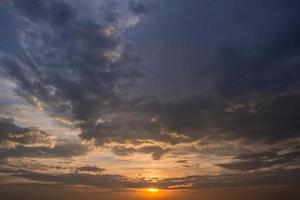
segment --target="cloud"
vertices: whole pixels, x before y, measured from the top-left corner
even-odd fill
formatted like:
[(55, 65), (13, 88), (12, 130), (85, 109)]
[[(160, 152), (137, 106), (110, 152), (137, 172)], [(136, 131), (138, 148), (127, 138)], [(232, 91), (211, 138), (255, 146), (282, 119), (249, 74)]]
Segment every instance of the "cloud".
[[(299, 185), (300, 92), (299, 88), (300, 62), (300, 28), (299, 2), (256, 0), (246, 2), (197, 0), (175, 2), (171, 0), (150, 3), (143, 0), (88, 0), (84, 1), (68, 0), (11, 0), (0, 3), (0, 22), (5, 28), (0, 28), (0, 71), (4, 72), (0, 79), (8, 74), (16, 86), (16, 94), (32, 104), (35, 108), (51, 118), (79, 129), (79, 138), (101, 148), (108, 149), (118, 156), (129, 156), (117, 161), (115, 157), (103, 160), (106, 155), (89, 155), (85, 159), (98, 158), (107, 165), (121, 162), (122, 166), (115, 166), (114, 170), (133, 172), (131, 156), (137, 154), (151, 156), (153, 160), (161, 160), (146, 168), (147, 174), (154, 165), (164, 172), (173, 166), (161, 166), (161, 164), (175, 162), (181, 168), (175, 178), (154, 179), (155, 183), (146, 178), (130, 178), (122, 175), (106, 174), (105, 169), (83, 163), (77, 165), (73, 159), (71, 173), (58, 169), (53, 173), (47, 173), (42, 166), (37, 166), (35, 171), (27, 171), (23, 168), (30, 169), (22, 161), (28, 159), (64, 159), (87, 154), (89, 150), (88, 146), (67, 139), (61, 140), (38, 128), (20, 127), (11, 119), (0, 118), (0, 162), (11, 161), (0, 170), (6, 174), (39, 182), (63, 185), (80, 185), (114, 189), (155, 187), (162, 188), (203, 188), (236, 187), (263, 185)], [(200, 173), (205, 175), (198, 175), (178, 177), (182, 174), (195, 174)], [(143, 166), (133, 166), (140, 170), (144, 170)], [(141, 159), (136, 165), (145, 165)], [(0, 97), (11, 94), (1, 92)], [(286, 141), (294, 141), (292, 146)], [(13, 163), (17, 159), (21, 163)]]
[(279, 186), (288, 185), (299, 185), (299, 169), (292, 169), (290, 170), (280, 169), (272, 171), (264, 172), (260, 172), (241, 174), (215, 175), (217, 176), (190, 176), (178, 178), (171, 178), (165, 179), (159, 184), (161, 188), (162, 187), (182, 189), (187, 188), (212, 188), (237, 187), (260, 186), (272, 186), (281, 185)]
[(8, 119), (0, 118), (0, 159), (18, 157), (69, 157), (82, 155), (88, 152), (88, 147), (83, 145), (79, 143), (67, 142), (60, 140), (46, 132), (36, 128), (27, 128), (19, 126), (14, 123), (14, 119), (10, 118)]
[(116, 146), (112, 147), (112, 152), (117, 155), (120, 156), (128, 156), (134, 153), (135, 151), (136, 153), (136, 149), (133, 147), (119, 146)]
[(81, 144), (68, 142), (66, 143), (59, 143), (55, 145), (55, 146), (51, 148), (45, 147), (30, 147), (18, 146), (12, 149), (1, 149), (0, 152), (0, 159), (11, 158), (31, 157), (35, 158), (66, 158), (85, 155), (89, 152), (89, 148), (88, 147)]
[(188, 160), (177, 160), (176, 163), (180, 163), (184, 164), (188, 163)]
[(139, 14), (141, 13), (145, 13), (146, 12), (146, 8), (144, 4), (135, 2), (130, 2), (130, 3), (129, 5), (131, 9), (135, 12)]
[(117, 145), (112, 147), (112, 152), (117, 155), (120, 156), (129, 156), (135, 153), (139, 153), (150, 154), (152, 155), (153, 160), (160, 160), (162, 156), (166, 154), (169, 150), (167, 148), (163, 148), (157, 145), (149, 145), (138, 147), (121, 145)]
[[(177, 133), (193, 140), (210, 135), (218, 134), (225, 135), (230, 139), (236, 138), (256, 142), (275, 143), (279, 141), (299, 136), (299, 128), (296, 121), (299, 117), (297, 113), (299, 105), (299, 82), (297, 78), (299, 74), (299, 42), (298, 36), (299, 32), (299, 10), (298, 3), (289, 3), (279, 0), (270, 6), (269, 1), (254, 1), (238, 4), (233, 1), (226, 2), (196, 1), (174, 3), (169, 1), (163, 2), (147, 25), (140, 33), (136, 47), (141, 52), (141, 56), (147, 61), (144, 65), (145, 76), (143, 80), (138, 80), (140, 84), (137, 91), (145, 95), (146, 102), (150, 102), (148, 106), (136, 108), (140, 112), (144, 112), (156, 118), (156, 129), (151, 127), (153, 131), (152, 134), (147, 134), (148, 138), (168, 142), (172, 141), (160, 135), (160, 129), (168, 133)], [(172, 144), (188, 141), (177, 139)], [(150, 30), (161, 30), (154, 33)]]
[(298, 138), (300, 129), (298, 123), (299, 91), (280, 94), (269, 97), (264, 96), (257, 99), (234, 102), (225, 98), (194, 96), (177, 100), (172, 100), (164, 102), (150, 99), (139, 101), (127, 109), (127, 112), (114, 113), (107, 121), (103, 121), (87, 133), (83, 132), (80, 137), (87, 140), (94, 139), (96, 144), (101, 145), (105, 143), (116, 142), (120, 143), (130, 141), (133, 143), (152, 141), (159, 141), (170, 144), (175, 144), (191, 142), (210, 137), (231, 140), (241, 139), (245, 141), (254, 143), (261, 142), (268, 144), (275, 143), (292, 138)]
[(84, 166), (76, 168), (76, 172), (78, 173), (79, 172), (90, 172), (97, 173), (101, 173), (105, 171), (105, 169), (94, 166)]
[(13, 149), (21, 146), (22, 147), (38, 147), (53, 148), (55, 145), (56, 139), (52, 136), (51, 136), (47, 133), (36, 128), (26, 128), (20, 127), (14, 124), (14, 119), (6, 119), (0, 118), (0, 135), (1, 133), (0, 139), (1, 149)]
[(139, 147), (138, 151), (144, 153), (151, 153), (152, 155), (153, 160), (160, 160), (162, 156), (168, 152), (168, 150), (166, 149), (161, 148), (163, 147), (157, 146), (145, 146), (140, 148)]
[[(65, 119), (77, 125), (81, 130), (80, 138), (91, 142), (98, 146), (104, 147), (116, 142), (118, 146), (110, 145), (116, 155), (130, 155), (134, 153), (150, 153), (154, 159), (160, 159), (167, 151), (164, 147), (150, 145), (157, 142), (173, 145), (197, 141), (203, 138), (212, 137), (234, 140), (238, 139), (253, 143), (262, 142), (268, 144), (299, 137), (299, 56), (299, 26), (298, 3), (289, 3), (279, 0), (270, 7), (268, 1), (252, 1), (242, 5), (232, 1), (227, 2), (195, 1), (174, 3), (169, 1), (161, 3), (137, 33), (130, 35), (130, 31), (142, 22), (149, 9), (145, 1), (87, 1), (82, 9), (83, 3), (69, 0), (64, 1), (54, 0), (49, 1), (25, 0), (6, 5), (0, 20), (7, 22), (9, 31), (0, 33), (7, 42), (1, 42), (1, 65), (18, 85), (18, 94), (40, 109), (55, 117)], [(148, 68), (138, 62), (133, 52), (145, 58)], [(138, 46), (134, 52), (129, 37), (137, 40), (135, 45), (144, 47), (141, 52)], [(248, 168), (254, 168), (261, 164), (252, 162)], [(131, 146), (121, 146), (128, 142)], [(141, 147), (140, 142), (148, 147)]]
[(44, 183), (50, 183), (64, 185), (75, 185), (94, 186), (98, 188), (114, 188), (118, 189), (123, 188), (140, 188), (145, 187), (145, 183), (142, 181), (133, 181), (124, 176), (119, 175), (101, 174), (76, 173), (60, 174), (50, 174), (35, 172), (26, 171), (18, 170), (20, 171), (8, 170), (1, 170), (2, 172), (7, 173), (12, 173), (19, 177), (26, 178), (30, 180), (36, 181), (40, 181)]
[(240, 174), (214, 175), (215, 176), (190, 176), (175, 178), (158, 179), (155, 183), (141, 179), (130, 179), (124, 176), (117, 175), (103, 174), (72, 173), (64, 174), (49, 174), (37, 172), (24, 171), (20, 170), (19, 171), (9, 170), (1, 170), (1, 172), (14, 174), (16, 176), (26, 178), (33, 181), (63, 185), (73, 185), (94, 186), (98, 188), (113, 188), (117, 189), (124, 188), (142, 188), (153, 187), (173, 189), (202, 188), (214, 188), (235, 187), (262, 186), (286, 186), (299, 185), (299, 169), (278, 169), (273, 171), (263, 172), (265, 171), (259, 172)]
[[(201, 137), (217, 135), (227, 135), (228, 138), (240, 138), (252, 141), (263, 141), (267, 143), (273, 143), (282, 140), (299, 136), (300, 129), (297, 122), (300, 116), (298, 116), (299, 98), (299, 92), (293, 92), (291, 93), (281, 94), (270, 98), (266, 97), (256, 101), (242, 103), (242, 108), (234, 111), (227, 111), (229, 101), (212, 98), (194, 97), (175, 102), (169, 102), (161, 104), (157, 103), (148, 108), (156, 114), (158, 123), (161, 122), (163, 128), (168, 132), (172, 132), (179, 133), (195, 140)], [(179, 138), (177, 141), (180, 142)]]
[(300, 163), (299, 155), (300, 153), (299, 149), (292, 149), (294, 150), (288, 152), (284, 152), (285, 149), (279, 149), (281, 150), (276, 150), (256, 153), (246, 154), (242, 154), (235, 157), (233, 161), (229, 163), (219, 164), (217, 165), (227, 169), (245, 171), (263, 169), (261, 168), (269, 169), (273, 167), (284, 166), (298, 166)]
[[(97, 126), (99, 119), (121, 108), (123, 95), (122, 90), (139, 75), (136, 68), (132, 66), (134, 59), (130, 54), (125, 52), (128, 41), (125, 36), (128, 31), (139, 23), (142, 13), (138, 14), (128, 7), (131, 1), (119, 2), (104, 1), (100, 4), (94, 3), (99, 6), (95, 16), (77, 8), (78, 4), (74, 1), (65, 1), (53, 0), (45, 2), (34, 0), (27, 0), (21, 2), (17, 1), (2, 8), (6, 11), (1, 18), (11, 18), (10, 27), (15, 34), (10, 36), (4, 33), (9, 41), (17, 41), (9, 44), (4, 44), (1, 54), (2, 67), (9, 73), (18, 86), (17, 93), (40, 109), (44, 110), (53, 116), (64, 118), (73, 122), (82, 129), (83, 134), (90, 132)], [(20, 51), (9, 52), (12, 47)], [(94, 9), (95, 5), (91, 5), (90, 9)], [(107, 5), (110, 9), (105, 9)]]

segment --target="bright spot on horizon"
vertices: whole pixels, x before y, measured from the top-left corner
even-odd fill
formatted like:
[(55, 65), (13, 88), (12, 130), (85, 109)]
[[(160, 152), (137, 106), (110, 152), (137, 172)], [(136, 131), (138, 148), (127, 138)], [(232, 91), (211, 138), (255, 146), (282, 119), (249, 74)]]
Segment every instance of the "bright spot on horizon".
[(155, 193), (159, 191), (159, 189), (157, 188), (148, 188), (147, 191), (153, 193)]

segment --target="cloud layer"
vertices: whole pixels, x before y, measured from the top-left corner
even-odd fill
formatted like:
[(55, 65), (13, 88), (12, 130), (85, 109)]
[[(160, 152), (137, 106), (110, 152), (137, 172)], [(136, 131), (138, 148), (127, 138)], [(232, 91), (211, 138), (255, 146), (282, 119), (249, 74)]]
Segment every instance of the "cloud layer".
[[(53, 182), (65, 185), (84, 185), (108, 188), (139, 188), (154, 185), (164, 188), (199, 188), (237, 186), (274, 185), (276, 181), (283, 185), (299, 185), (300, 93), (300, 39), (300, 28), (299, 2), (259, 0), (238, 2), (231, 0), (225, 2), (205, 0), (178, 1), (114, 0), (88, 0), (79, 2), (75, 0), (7, 0), (0, 3), (0, 51), (0, 83), (6, 83), (11, 78), (14, 91), (0, 93), (1, 116), (10, 115), (17, 119), (0, 118), (0, 160), (4, 163), (2, 172), (35, 181)], [(43, 173), (39, 170), (22, 169), (9, 165), (15, 161), (23, 161), (29, 158), (38, 162), (42, 159), (69, 159), (68, 172)], [(49, 121), (48, 125), (69, 130), (67, 134), (50, 133), (49, 126), (30, 128), (32, 124), (38, 124), (42, 120), (33, 113), (27, 118), (20, 106), (22, 101), (30, 103), (35, 111), (43, 113)], [(141, 169), (142, 173), (148, 173), (150, 177), (136, 174), (139, 178), (126, 177), (126, 170), (137, 171)], [(177, 178), (170, 177), (176, 166)], [(152, 174), (164, 174), (168, 174), (159, 179)], [(108, 165), (98, 168), (98, 162)]]

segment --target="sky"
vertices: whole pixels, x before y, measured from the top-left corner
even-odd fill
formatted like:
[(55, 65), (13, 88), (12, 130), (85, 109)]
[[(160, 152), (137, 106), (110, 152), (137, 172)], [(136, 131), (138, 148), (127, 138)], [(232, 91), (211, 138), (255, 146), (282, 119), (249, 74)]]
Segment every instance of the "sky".
[(80, 200), (95, 200), (99, 199), (116, 200), (154, 199), (195, 200), (248, 200), (300, 199), (300, 2), (295, 0), (84, 0), (0, 0), (0, 195), (3, 200), (71, 199)]

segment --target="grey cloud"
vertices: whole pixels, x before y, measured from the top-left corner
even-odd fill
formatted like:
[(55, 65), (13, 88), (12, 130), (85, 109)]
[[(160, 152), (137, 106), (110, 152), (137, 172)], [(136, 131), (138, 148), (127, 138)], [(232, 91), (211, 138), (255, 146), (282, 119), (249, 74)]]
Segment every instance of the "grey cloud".
[(241, 174), (215, 175), (217, 176), (190, 176), (178, 178), (174, 178), (164, 179), (160, 184), (161, 187), (174, 188), (180, 189), (189, 188), (205, 188), (236, 187), (261, 186), (261, 185), (268, 186), (272, 186), (281, 185), (279, 186), (288, 185), (299, 185), (299, 169), (286, 170), (284, 169), (280, 169), (272, 171), (264, 172), (260, 172)]
[(195, 96), (173, 101), (159, 101), (150, 99), (146, 100), (141, 100), (126, 107), (127, 112), (114, 113), (110, 119), (100, 123), (92, 129), (87, 132), (82, 132), (81, 137), (88, 140), (95, 139), (95, 144), (102, 145), (113, 141), (122, 143), (128, 141), (134, 142), (152, 140), (165, 142), (171, 144), (175, 144), (194, 141), (206, 137), (218, 137), (229, 140), (242, 139), (247, 142), (263, 142), (267, 144), (274, 143), (288, 139), (299, 137), (300, 128), (298, 122), (300, 118), (299, 113), (299, 92), (284, 93), (272, 96), (262, 96), (249, 100), (231, 100), (227, 98), (209, 97)]
[(103, 174), (94, 174), (80, 173), (58, 174), (50, 174), (18, 170), (19, 171), (11, 170), (6, 170), (4, 169), (0, 172), (7, 173), (11, 173), (17, 175), (15, 176), (26, 178), (30, 180), (36, 181), (40, 181), (46, 183), (54, 183), (64, 185), (75, 185), (94, 186), (98, 188), (114, 188), (118, 189), (123, 188), (138, 188), (147, 187), (146, 182), (137, 180), (131, 180), (124, 176), (119, 175)]
[(35, 128), (28, 128), (20, 127), (15, 124), (13, 119), (6, 119), (0, 118), (0, 159), (16, 157), (69, 157), (83, 155), (88, 152), (88, 147), (77, 143), (68, 142), (59, 140), (52, 136), (46, 132)]
[[(3, 51), (5, 52), (1, 58), (2, 64), (19, 86), (18, 93), (36, 106), (42, 106), (48, 113), (68, 118), (76, 122), (83, 132), (87, 132), (95, 126), (99, 118), (119, 108), (122, 95), (119, 91), (140, 74), (130, 65), (134, 60), (129, 54), (123, 52), (126, 47), (127, 42), (123, 35), (133, 25), (130, 18), (121, 18), (128, 14), (134, 17), (134, 13), (129, 9), (122, 11), (114, 12), (118, 5), (112, 10), (106, 10), (108, 16), (110, 12), (115, 17), (98, 20), (83, 18), (79, 10), (64, 1), (53, 0), (49, 1), (25, 0), (27, 1), (17, 1), (3, 9), (10, 10), (5, 14), (14, 19), (11, 24), (17, 33), (11, 40), (18, 41), (15, 47), (22, 50), (16, 54), (9, 52), (10, 45), (4, 46)], [(104, 13), (98, 12), (99, 17)], [(109, 4), (108, 0), (103, 4)]]
[[(150, 92), (175, 96), (179, 94), (181, 96), (193, 93), (200, 93), (204, 95), (219, 94), (232, 98), (244, 96), (248, 97), (258, 92), (267, 93), (272, 93), (292, 88), (299, 88), (298, 78), (299, 72), (297, 66), (299, 62), (299, 40), (297, 36), (299, 32), (299, 2), (287, 3), (283, 0), (276, 1), (271, 4), (268, 0), (241, 2), (237, 3), (233, 0), (225, 2), (217, 1), (212, 2), (208, 0), (200, 1), (193, 0), (188, 2), (175, 2), (169, 1), (164, 2), (143, 32), (140, 32), (139, 43), (137, 47), (143, 54), (144, 58), (150, 60), (151, 64), (146, 69), (150, 74), (145, 86)], [(154, 33), (150, 30), (161, 30)], [(143, 48), (146, 44), (147, 48)]]
[[(215, 140), (219, 138), (227, 140), (243, 139), (244, 142), (262, 142), (266, 144), (274, 144), (287, 139), (299, 137), (299, 128), (298, 123), (299, 119), (298, 112), (299, 92), (292, 92), (270, 97), (265, 96), (245, 102), (239, 101), (232, 105), (225, 99), (196, 97), (179, 100), (176, 102), (163, 102), (153, 101), (149, 103), (143, 102), (135, 105), (135, 109), (139, 111), (137, 116), (127, 115), (118, 115), (118, 117), (107, 123), (109, 125), (106, 130), (106, 123), (101, 124), (97, 130), (104, 130), (100, 137), (99, 131), (89, 137), (98, 139), (105, 142), (114, 141), (122, 142), (130, 140), (134, 141), (151, 139), (166, 142), (172, 144), (176, 144), (182, 142), (187, 142), (203, 138), (211, 137)], [(129, 149), (120, 149), (119, 153), (130, 154), (135, 151), (132, 147)], [(260, 161), (248, 163), (248, 167), (253, 168), (261, 166)], [(128, 130), (129, 126), (132, 131), (126, 131), (127, 134), (118, 135), (124, 130)], [(140, 113), (148, 113), (143, 115)]]
[(130, 6), (131, 9), (135, 12), (139, 14), (141, 13), (145, 13), (146, 11), (146, 7), (141, 3), (134, 2), (130, 2), (129, 6)]
[(151, 153), (152, 155), (153, 160), (160, 160), (162, 156), (168, 152), (168, 149), (163, 149), (162, 147), (158, 146), (144, 146), (146, 147), (142, 147), (138, 149), (139, 152), (146, 153)]
[(86, 130), (88, 131), (83, 131), (80, 136), (82, 139), (89, 140), (94, 139), (96, 145), (101, 145), (115, 141), (116, 142), (123, 143), (129, 141), (132, 143), (137, 143), (149, 140), (153, 140), (162, 141), (170, 143), (175, 144), (182, 141), (186, 141), (186, 138), (175, 137), (162, 131), (165, 126), (158, 121), (154, 121), (155, 111), (148, 111), (144, 106), (140, 106), (139, 103), (128, 101), (126, 106), (122, 106), (121, 110), (126, 110), (121, 112), (112, 112), (108, 119), (106, 121), (99, 123), (95, 126), (87, 127)]
[(50, 20), (51, 25), (52, 24), (61, 26), (66, 25), (69, 20), (74, 17), (75, 13), (65, 2), (56, 0), (47, 2), (34, 0), (26, 0), (24, 1), (16, 1), (15, 0), (14, 5), (21, 14), (30, 18), (30, 20), (37, 21), (45, 21)]
[(117, 146), (113, 146), (112, 148), (112, 152), (117, 155), (122, 156), (129, 156), (135, 153), (138, 153), (151, 154), (153, 160), (160, 160), (162, 156), (166, 154), (169, 150), (161, 147), (157, 145), (150, 145), (139, 147), (131, 147), (119, 145)]
[(85, 155), (89, 151), (88, 147), (81, 144), (64, 143), (62, 144), (57, 144), (53, 147), (52, 148), (42, 147), (30, 147), (18, 146), (12, 149), (1, 149), (0, 152), (0, 159), (12, 158), (29, 157), (51, 158), (57, 158), (55, 157), (61, 158), (65, 158)]
[(120, 156), (128, 156), (136, 152), (136, 149), (133, 147), (119, 146), (116, 146), (112, 147), (112, 152), (117, 155)]
[(88, 172), (101, 173), (105, 171), (105, 169), (94, 166), (81, 166), (83, 167), (76, 168), (76, 172)]
[[(141, 51), (142, 58), (148, 61), (143, 65), (147, 75), (140, 82), (142, 86), (137, 89), (140, 93), (156, 98), (150, 108), (150, 113), (158, 116), (156, 121), (163, 123), (162, 127), (173, 131), (177, 131), (194, 138), (215, 132), (219, 132), (233, 138), (247, 138), (254, 142), (263, 140), (268, 143), (299, 136), (298, 117), (299, 99), (299, 36), (299, 2), (290, 3), (280, 0), (271, 3), (267, 1), (252, 1), (237, 3), (233, 1), (224, 2), (218, 1), (195, 1), (185, 2), (164, 2), (153, 15), (144, 29), (140, 31), (136, 48)], [(224, 111), (230, 103), (244, 107), (230, 113)], [(156, 33), (150, 30), (161, 30)]]
[(219, 164), (217, 165), (227, 169), (244, 171), (261, 169), (262, 168), (269, 168), (279, 166), (297, 166), (300, 164), (300, 160), (299, 157), (300, 153), (299, 148), (298, 150), (294, 150), (289, 152), (282, 153), (283, 150), (275, 150), (271, 151), (263, 152), (248, 154), (243, 154), (236, 156), (232, 162), (230, 163)]
[(59, 140), (52, 136), (46, 132), (35, 128), (30, 128), (20, 127), (15, 124), (13, 119), (5, 119), (1, 118), (0, 121), (0, 159), (15, 157), (69, 157), (83, 155), (88, 152), (88, 147), (81, 144), (64, 141)]
[(1, 152), (3, 147), (5, 149), (15, 148), (19, 146), (28, 147), (41, 147), (50, 148), (54, 146), (56, 141), (55, 140), (55, 139), (45, 132), (36, 128), (28, 128), (20, 127), (14, 124), (14, 119), (6, 119), (0, 118), (0, 136)]
[(298, 122), (300, 118), (299, 113), (299, 92), (293, 92), (291, 93), (282, 94), (272, 97), (263, 97), (250, 103), (254, 104), (254, 111), (247, 107), (248, 102), (243, 102), (245, 108), (229, 112), (226, 108), (229, 102), (223, 98), (209, 98), (197, 97), (187, 98), (176, 102), (156, 103), (149, 104), (148, 108), (151, 112), (156, 113), (157, 120), (167, 131), (172, 132), (180, 133), (194, 139), (201, 137), (217, 135), (225, 135), (228, 139), (237, 138), (247, 139), (250, 141), (263, 141), (267, 143), (273, 143), (282, 140), (299, 136), (300, 127)]
[[(144, 68), (145, 73), (143, 77), (137, 80), (138, 85), (135, 92), (142, 97), (134, 101), (126, 102), (125, 112), (118, 112), (105, 122), (98, 125), (81, 135), (83, 139), (95, 139), (97, 145), (114, 141), (120, 142), (142, 140), (155, 140), (173, 144), (192, 141), (213, 135), (218, 135), (229, 140), (236, 139), (244, 139), (248, 142), (257, 142), (274, 143), (287, 139), (299, 137), (300, 130), (299, 123), (299, 42), (299, 8), (298, 3), (286, 3), (286, 1), (279, 0), (271, 4), (267, 1), (254, 1), (237, 4), (233, 1), (225, 2), (198, 1), (180, 2), (165, 1), (151, 17), (148, 22), (138, 34), (136, 49), (141, 51), (142, 58), (146, 60)], [(154, 33), (150, 30), (161, 30)]]
[(219, 136), (224, 139), (247, 139), (245, 141), (273, 143), (298, 136), (299, 131), (298, 122), (298, 101), (299, 95), (297, 91), (291, 93), (281, 94), (274, 97), (262, 97), (257, 100), (247, 101), (237, 101), (234, 110), (231, 101), (221, 98), (205, 98), (198, 96), (172, 101), (163, 102), (152, 100), (141, 101), (130, 107), (128, 112), (124, 113), (118, 113), (106, 122), (99, 123), (94, 131), (82, 134), (82, 138), (87, 139), (96, 139), (96, 144), (100, 145), (107, 142), (116, 141), (121, 143), (125, 141), (130, 141), (134, 142), (152, 140), (162, 141), (167, 143), (174, 144), (191, 141), (207, 137), (215, 137)]

